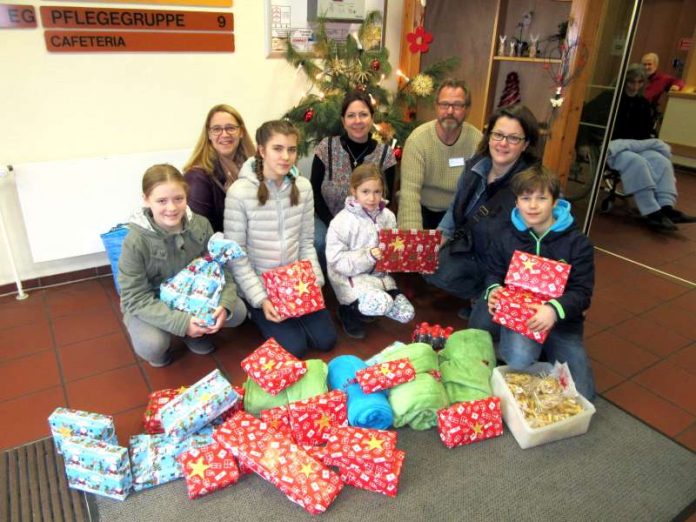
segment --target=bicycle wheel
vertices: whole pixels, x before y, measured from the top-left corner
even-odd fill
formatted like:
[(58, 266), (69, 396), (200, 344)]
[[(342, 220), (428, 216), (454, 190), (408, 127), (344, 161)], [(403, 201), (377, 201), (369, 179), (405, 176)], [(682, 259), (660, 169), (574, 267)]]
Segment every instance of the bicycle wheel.
[(590, 192), (592, 188), (593, 178), (595, 174), (597, 164), (595, 154), (591, 151), (585, 159), (580, 160), (576, 154), (576, 161), (571, 165), (569, 174), (564, 192), (564, 198), (571, 202), (579, 201), (586, 197)]

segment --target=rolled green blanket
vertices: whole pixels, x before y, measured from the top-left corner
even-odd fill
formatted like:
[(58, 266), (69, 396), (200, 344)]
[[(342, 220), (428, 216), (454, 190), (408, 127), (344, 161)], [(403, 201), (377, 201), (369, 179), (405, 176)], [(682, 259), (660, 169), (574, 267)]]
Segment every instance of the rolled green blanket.
[(264, 390), (248, 377), (244, 384), (245, 395), (244, 400), (244, 410), (256, 416), (263, 410), (286, 405), (292, 402), (304, 399), (328, 392), (327, 381), (328, 369), (326, 363), (318, 359), (306, 360), (307, 372), (302, 378), (281, 392), (274, 396)]
[(416, 374), (415, 380), (397, 386), (391, 389), (389, 396), (389, 401), (394, 413), (394, 427), (398, 428), (408, 425), (415, 430), (426, 430), (437, 426), (437, 410), (448, 407), (449, 403), (447, 394), (441, 382), (428, 373)]
[(394, 413), (394, 428), (402, 427), (407, 425), (416, 430), (425, 430), (437, 426), (437, 410), (449, 406), (448, 398), (442, 383), (429, 373), (438, 371), (438, 360), (437, 355), (430, 345), (423, 343), (414, 343), (404, 345), (388, 353), (383, 360), (388, 361), (406, 358), (410, 360), (416, 371), (416, 379), (392, 388), (389, 394), (389, 402)]
[(482, 399), (492, 395), (492, 389), (490, 383), (493, 370), (496, 365), (496, 360), (491, 336), (487, 331), (474, 329), (466, 329), (455, 332), (447, 339), (444, 349), (439, 352), (439, 365), (443, 384), (451, 404), (461, 402)]

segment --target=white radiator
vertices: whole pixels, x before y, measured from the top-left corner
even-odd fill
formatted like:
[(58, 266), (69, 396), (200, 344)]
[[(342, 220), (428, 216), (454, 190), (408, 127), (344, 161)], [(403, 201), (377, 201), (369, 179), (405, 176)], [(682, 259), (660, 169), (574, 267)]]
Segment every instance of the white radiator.
[(16, 185), (33, 260), (39, 262), (75, 257), (105, 251), (99, 235), (117, 224), (126, 222), (131, 213), (141, 205), (141, 181), (146, 168), (158, 163), (169, 163), (180, 169), (189, 157), (191, 149), (183, 149), (106, 157), (15, 165)]

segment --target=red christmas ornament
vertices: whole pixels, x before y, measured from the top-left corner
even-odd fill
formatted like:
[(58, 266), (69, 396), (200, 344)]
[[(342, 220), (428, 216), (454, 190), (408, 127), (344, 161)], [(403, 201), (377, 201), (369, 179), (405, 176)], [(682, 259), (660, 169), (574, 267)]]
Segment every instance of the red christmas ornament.
[(305, 122), (309, 122), (313, 119), (314, 115), (314, 111), (312, 108), (308, 108), (310, 109), (307, 109), (304, 115), (304, 120)]
[(366, 86), (365, 84), (360, 83), (356, 85), (356, 88), (358, 91), (365, 92), (367, 87)]
[(407, 34), (406, 38), (409, 43), (409, 49), (411, 53), (419, 53), (417, 52), (425, 53), (429, 51), (429, 45), (433, 40), (432, 34), (426, 31), (423, 26), (419, 26), (412, 32)]
[(396, 146), (393, 151), (395, 158), (399, 161), (401, 160), (402, 154), (403, 151), (401, 146)]
[(373, 71), (379, 71), (381, 67), (381, 62), (376, 58), (371, 61), (370, 65)]

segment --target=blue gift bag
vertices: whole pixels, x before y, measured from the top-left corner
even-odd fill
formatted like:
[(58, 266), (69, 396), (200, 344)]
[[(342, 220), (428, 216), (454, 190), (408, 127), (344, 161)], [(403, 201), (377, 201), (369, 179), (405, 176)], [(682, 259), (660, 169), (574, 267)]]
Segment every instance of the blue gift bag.
[(105, 233), (100, 235), (103, 243), (110, 263), (116, 290), (120, 296), (120, 289), (117, 278), (118, 276), (118, 263), (120, 256), (123, 242), (129, 230), (127, 224), (120, 224), (113, 227), (112, 229)]

